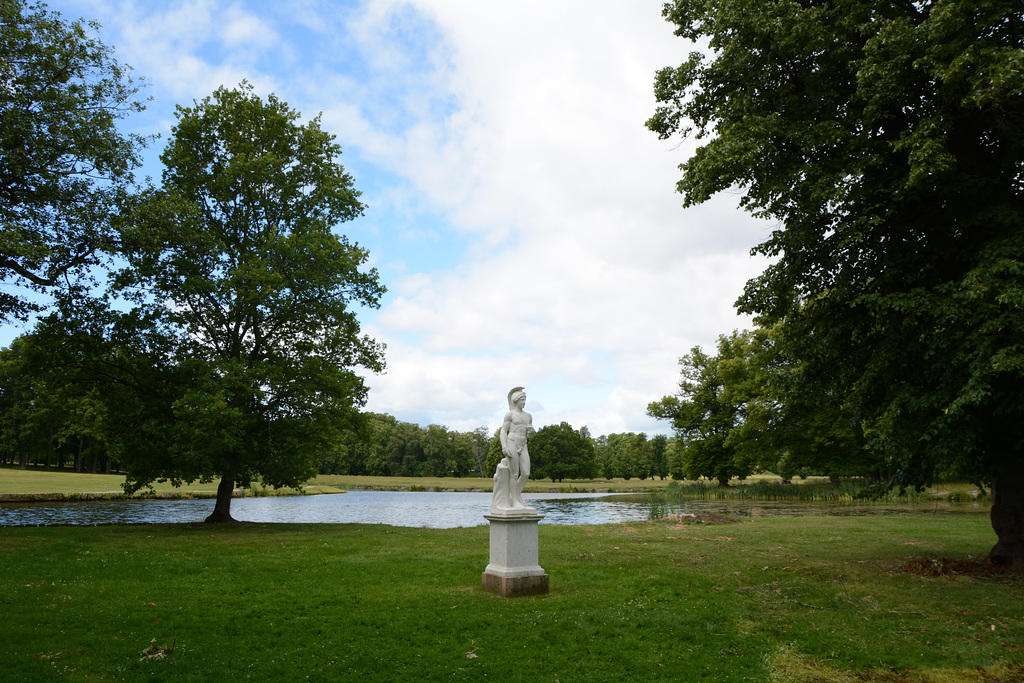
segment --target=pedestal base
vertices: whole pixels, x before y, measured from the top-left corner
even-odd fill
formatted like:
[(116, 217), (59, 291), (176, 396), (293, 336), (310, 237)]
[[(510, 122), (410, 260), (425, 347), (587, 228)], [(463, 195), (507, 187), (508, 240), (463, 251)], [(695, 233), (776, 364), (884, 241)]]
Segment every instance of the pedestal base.
[(549, 592), (549, 577), (538, 564), (538, 524), (544, 515), (530, 514), (507, 514), (483, 515), (490, 522), (490, 561), (482, 576), (482, 585), (484, 589), (505, 597), (514, 597), (545, 594)]
[(502, 577), (485, 571), (482, 575), (482, 585), (484, 589), (497, 594), (502, 597), (518, 597), (536, 595), (543, 595), (549, 593), (549, 575), (545, 573), (535, 575), (512, 577)]

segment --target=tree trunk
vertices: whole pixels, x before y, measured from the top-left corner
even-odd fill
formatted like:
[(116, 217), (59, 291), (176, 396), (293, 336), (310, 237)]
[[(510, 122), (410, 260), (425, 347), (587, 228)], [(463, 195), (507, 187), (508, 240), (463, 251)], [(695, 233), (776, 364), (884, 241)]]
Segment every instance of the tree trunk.
[(1024, 462), (1017, 461), (1005, 464), (992, 482), (992, 504), (990, 516), (992, 526), (999, 540), (988, 556), (990, 563), (1002, 565), (1010, 565), (1014, 571), (1024, 571)]
[(235, 479), (237, 472), (237, 461), (232, 458), (223, 474), (217, 490), (217, 499), (214, 511), (205, 519), (205, 523), (230, 523), (237, 522), (230, 516), (230, 507), (234, 489)]
[(45, 471), (51, 471), (51, 449), (53, 449), (55, 428), (56, 426), (56, 411), (51, 409), (50, 414), (50, 422), (48, 440), (48, 449), (45, 461)]

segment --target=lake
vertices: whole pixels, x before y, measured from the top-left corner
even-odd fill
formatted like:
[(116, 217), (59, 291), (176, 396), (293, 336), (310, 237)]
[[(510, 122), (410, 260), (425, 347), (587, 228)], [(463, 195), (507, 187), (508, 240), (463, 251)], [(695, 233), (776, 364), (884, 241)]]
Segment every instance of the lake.
[[(491, 498), (491, 493), (458, 492), (350, 491), (345, 493), (302, 496), (281, 496), (235, 499), (232, 503), (232, 516), (239, 521), (274, 523), (371, 523), (410, 527), (448, 528), (484, 525)], [(50, 503), (0, 503), (0, 526), (135, 524), (201, 522), (213, 511), (213, 499), (196, 500), (89, 501)], [(556, 493), (540, 494), (524, 494), (524, 498), (544, 516), (542, 524), (603, 524), (647, 520), (651, 511), (647, 495)], [(869, 505), (711, 500), (694, 500), (672, 510), (696, 514), (701, 512), (749, 517), (938, 513), (970, 510), (966, 505), (933, 504), (923, 505)]]

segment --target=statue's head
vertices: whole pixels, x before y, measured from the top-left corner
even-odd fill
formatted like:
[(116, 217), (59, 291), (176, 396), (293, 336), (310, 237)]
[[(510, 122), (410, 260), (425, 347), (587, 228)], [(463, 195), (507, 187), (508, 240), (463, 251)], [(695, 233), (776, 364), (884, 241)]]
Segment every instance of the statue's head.
[(514, 407), (517, 400), (521, 397), (525, 399), (524, 387), (516, 387), (509, 391), (508, 398), (508, 402), (509, 408), (511, 411)]

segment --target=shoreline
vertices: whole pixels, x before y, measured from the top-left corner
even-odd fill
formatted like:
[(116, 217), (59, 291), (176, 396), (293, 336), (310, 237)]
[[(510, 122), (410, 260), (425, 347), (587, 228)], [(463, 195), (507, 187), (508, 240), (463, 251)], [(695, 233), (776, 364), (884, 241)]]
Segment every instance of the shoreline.
[[(216, 499), (217, 495), (216, 491), (196, 491), (164, 492), (148, 491), (129, 495), (118, 491), (107, 492), (82, 492), (14, 493), (0, 493), (0, 503), (86, 502), (91, 501), (101, 501), (105, 502), (120, 501), (170, 500), (187, 500)], [(234, 489), (232, 499), (344, 493), (344, 490), (324, 490), (329, 487), (315, 486), (311, 490), (295, 491), (282, 490), (270, 492), (254, 491), (247, 489)]]

